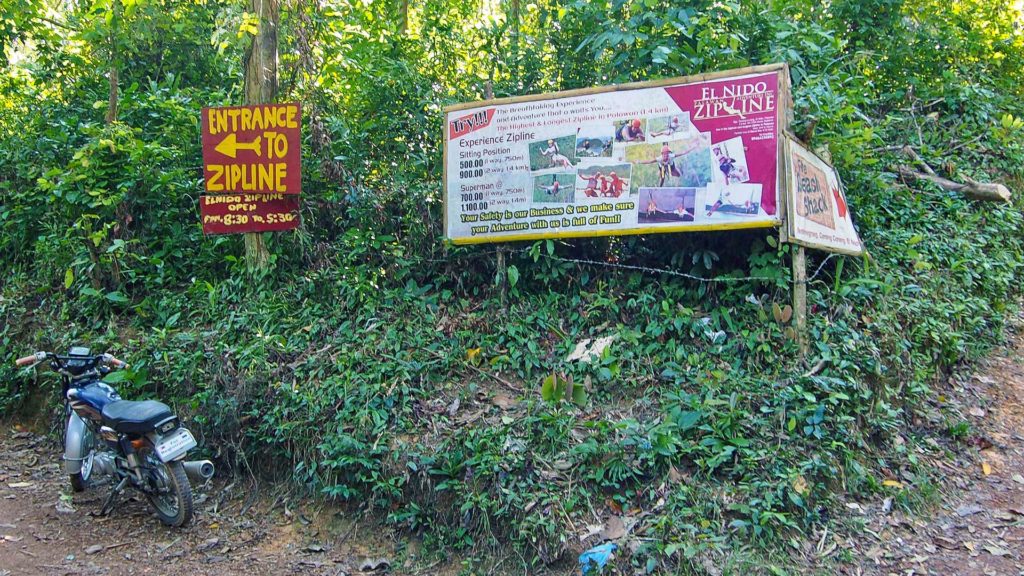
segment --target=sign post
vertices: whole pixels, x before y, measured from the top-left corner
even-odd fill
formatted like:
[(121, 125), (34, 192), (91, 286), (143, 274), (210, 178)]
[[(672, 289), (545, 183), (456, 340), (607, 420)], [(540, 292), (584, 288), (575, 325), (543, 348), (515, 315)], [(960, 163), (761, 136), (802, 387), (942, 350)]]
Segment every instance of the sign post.
[(807, 313), (806, 292), (807, 276), (805, 247), (796, 245), (792, 255), (793, 291), (793, 316), (800, 359), (805, 358), (808, 349), (807, 326)]

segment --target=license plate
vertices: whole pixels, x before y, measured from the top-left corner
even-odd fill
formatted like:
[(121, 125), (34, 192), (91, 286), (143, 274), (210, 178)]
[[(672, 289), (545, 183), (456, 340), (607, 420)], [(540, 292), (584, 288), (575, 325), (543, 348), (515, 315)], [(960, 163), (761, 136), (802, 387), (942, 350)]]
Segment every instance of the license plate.
[(178, 428), (178, 429), (164, 436), (160, 436), (155, 444), (155, 450), (157, 455), (161, 461), (166, 462), (170, 461), (180, 456), (197, 445), (197, 443), (190, 431), (185, 428)]

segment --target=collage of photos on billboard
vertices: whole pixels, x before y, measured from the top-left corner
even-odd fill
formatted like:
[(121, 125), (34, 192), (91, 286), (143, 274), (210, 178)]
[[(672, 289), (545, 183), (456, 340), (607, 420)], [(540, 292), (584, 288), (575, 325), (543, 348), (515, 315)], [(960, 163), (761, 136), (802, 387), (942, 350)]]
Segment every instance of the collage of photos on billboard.
[(711, 132), (700, 132), (691, 121), (689, 113), (683, 111), (673, 114), (617, 120), (604, 125), (588, 125), (556, 137), (529, 142), (529, 163), (533, 185), (532, 201), (539, 204), (598, 203), (622, 197), (636, 201), (637, 224), (650, 226), (690, 223), (734, 222), (766, 216), (760, 205), (762, 195), (761, 184), (751, 183), (742, 135), (712, 144)]

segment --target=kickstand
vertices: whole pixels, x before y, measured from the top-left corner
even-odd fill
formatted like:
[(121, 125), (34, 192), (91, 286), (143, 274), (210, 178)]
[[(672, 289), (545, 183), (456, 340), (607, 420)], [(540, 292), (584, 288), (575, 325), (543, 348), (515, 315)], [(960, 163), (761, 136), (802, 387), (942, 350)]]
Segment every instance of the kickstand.
[(100, 516), (107, 516), (112, 510), (116, 502), (117, 496), (122, 492), (128, 481), (128, 477), (123, 477), (116, 486), (114, 486), (100, 510)]

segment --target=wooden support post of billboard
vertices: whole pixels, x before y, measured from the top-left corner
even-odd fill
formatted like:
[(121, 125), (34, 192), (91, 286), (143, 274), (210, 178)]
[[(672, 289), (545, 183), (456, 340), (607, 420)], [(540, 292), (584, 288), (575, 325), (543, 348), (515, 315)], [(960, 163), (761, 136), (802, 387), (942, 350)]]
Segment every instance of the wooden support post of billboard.
[[(508, 305), (508, 278), (506, 257), (504, 244), (498, 244), (496, 251), (496, 271), (495, 282), (498, 288), (500, 305), (503, 310), (506, 310)], [(489, 80), (485, 82), (484, 91), (484, 96), (486, 101), (493, 100), (494, 96), (493, 91), (493, 82)]]
[(800, 359), (803, 360), (806, 356), (808, 347), (807, 330), (807, 305), (806, 298), (807, 276), (805, 247), (795, 245), (792, 257), (793, 289), (793, 318)]
[(500, 245), (497, 249), (497, 257), (496, 280), (499, 289), (500, 299), (500, 304), (502, 309), (507, 309), (508, 297), (508, 281), (507, 266), (505, 258), (505, 251)]

